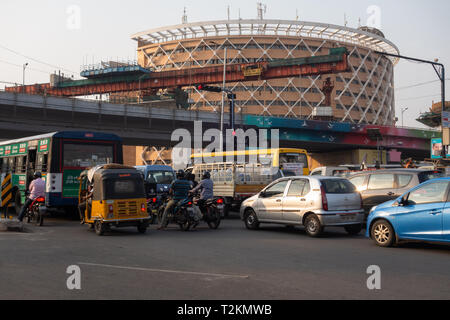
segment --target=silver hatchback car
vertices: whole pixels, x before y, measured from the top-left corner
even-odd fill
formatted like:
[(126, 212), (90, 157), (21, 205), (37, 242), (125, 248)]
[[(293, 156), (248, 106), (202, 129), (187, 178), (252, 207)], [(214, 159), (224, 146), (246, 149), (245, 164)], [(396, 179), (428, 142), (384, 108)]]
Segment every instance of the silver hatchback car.
[(353, 184), (346, 179), (333, 177), (303, 177), (294, 177), (282, 178), (269, 185), (258, 194), (244, 201), (240, 210), (240, 216), (248, 229), (258, 229), (261, 223), (270, 223), (287, 225), (291, 226), (302, 225), (310, 236), (316, 237), (322, 234), (325, 226), (342, 226), (351, 235), (359, 234), (362, 229), (364, 221), (364, 214), (361, 195), (356, 190)]

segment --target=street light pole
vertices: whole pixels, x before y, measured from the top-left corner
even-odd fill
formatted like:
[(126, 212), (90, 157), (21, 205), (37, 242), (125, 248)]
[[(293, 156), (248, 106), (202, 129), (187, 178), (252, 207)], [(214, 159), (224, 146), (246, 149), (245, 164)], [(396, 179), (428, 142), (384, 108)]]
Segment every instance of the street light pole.
[[(444, 112), (446, 111), (445, 104), (446, 100), (445, 95), (445, 66), (441, 63), (439, 63), (437, 58), (435, 61), (431, 61), (415, 58), (399, 55), (387, 53), (385, 52), (375, 51), (376, 54), (393, 57), (423, 63), (431, 64), (433, 67), (441, 82), (441, 94), (442, 106), (441, 123), (442, 133), (444, 136)], [(447, 157), (446, 156), (445, 148), (443, 148), (443, 158)]]
[(401, 109), (402, 117), (402, 127), (404, 127), (404, 112), (408, 110), (410, 108), (408, 107), (404, 108)]
[(226, 77), (227, 57), (227, 48), (225, 45), (224, 54), (224, 63), (223, 82), (222, 102), (221, 113), (221, 123), (220, 127), (221, 137), (220, 143), (222, 153), (223, 152), (223, 148), (224, 126), (224, 115), (225, 99), (226, 81)]
[(23, 66), (23, 84), (22, 89), (23, 87), (23, 92), (25, 92), (25, 70), (28, 65), (28, 63), (25, 63)]

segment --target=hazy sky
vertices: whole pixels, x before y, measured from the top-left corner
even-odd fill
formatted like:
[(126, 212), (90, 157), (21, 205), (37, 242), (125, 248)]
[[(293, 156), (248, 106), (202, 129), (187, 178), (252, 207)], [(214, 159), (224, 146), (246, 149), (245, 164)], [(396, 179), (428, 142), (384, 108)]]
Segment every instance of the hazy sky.
[[(173, 0), (169, 1), (139, 0), (39, 0), (0, 0), (0, 81), (22, 83), (22, 65), (28, 61), (29, 66), (26, 72), (26, 83), (49, 82), (49, 74), (61, 67), (66, 69), (66, 73), (78, 74), (84, 61), (97, 62), (111, 58), (130, 59), (136, 57), (136, 43), (129, 38), (132, 34), (152, 28), (181, 23), (183, 8), (187, 6), (188, 22), (227, 19), (227, 7), (230, 6), (231, 19), (237, 19), (240, 11), (241, 18), (257, 18), (256, 1)], [(266, 18), (295, 20), (297, 8), (300, 20), (343, 25), (346, 14), (349, 27), (357, 27), (359, 19), (364, 26), (369, 18), (368, 6), (375, 5), (381, 9), (381, 29), (389, 40), (395, 43), (403, 54), (429, 60), (437, 58), (448, 67), (447, 78), (450, 78), (450, 22), (449, 18), (450, 1), (446, 0), (378, 0), (341, 0), (299, 1), (287, 0), (266, 0), (267, 9)], [(420, 112), (427, 111), (433, 101), (440, 101), (440, 83), (436, 82), (407, 89), (403, 88), (437, 79), (437, 75), (431, 66), (402, 61), (395, 67), (396, 100), (397, 114), (400, 119), (400, 107), (410, 107), (405, 114), (405, 126), (421, 126), (415, 120)], [(74, 15), (79, 8), (80, 20), (79, 29)], [(447, 81), (447, 96), (450, 97), (449, 87)], [(0, 82), (0, 89), (5, 86)]]

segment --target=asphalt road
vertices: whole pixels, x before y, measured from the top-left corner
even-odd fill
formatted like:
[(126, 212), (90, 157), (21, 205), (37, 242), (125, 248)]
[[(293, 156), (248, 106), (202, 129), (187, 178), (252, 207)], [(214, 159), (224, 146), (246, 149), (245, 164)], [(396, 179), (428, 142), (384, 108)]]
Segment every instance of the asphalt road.
[[(280, 299), (284, 300), (299, 299), (450, 299), (450, 247), (426, 244), (406, 244), (398, 248), (386, 249), (378, 247), (362, 235), (350, 237), (342, 230), (329, 228), (323, 238), (314, 239), (307, 236), (302, 228), (289, 229), (277, 226), (264, 226), (258, 231), (248, 231), (239, 219), (225, 220), (218, 231), (210, 230), (205, 225), (192, 232), (183, 232), (175, 228), (158, 232), (154, 226), (144, 235), (138, 234), (134, 228), (117, 229), (102, 238), (77, 222), (64, 219), (51, 219), (41, 228), (33, 228), (27, 233), (0, 233), (0, 299), (168, 299), (209, 300), (260, 299), (265, 300)], [(381, 273), (381, 290), (369, 290), (367, 286), (367, 268), (372, 265), (380, 266)], [(81, 290), (68, 290), (67, 281), (72, 274), (67, 274), (67, 267), (77, 265), (81, 273)], [(69, 283), (75, 283), (71, 277)]]

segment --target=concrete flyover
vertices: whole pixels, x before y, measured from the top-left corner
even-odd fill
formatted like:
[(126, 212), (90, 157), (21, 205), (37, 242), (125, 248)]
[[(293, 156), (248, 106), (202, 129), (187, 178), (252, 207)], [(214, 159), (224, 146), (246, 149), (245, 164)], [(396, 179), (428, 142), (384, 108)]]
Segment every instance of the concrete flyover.
[[(147, 105), (134, 105), (114, 104), (97, 101), (89, 101), (78, 99), (0, 92), (0, 112), (2, 116), (0, 120), (0, 139), (14, 139), (26, 136), (65, 130), (77, 130), (98, 131), (116, 134), (123, 138), (125, 144), (136, 145), (168, 146), (177, 144), (171, 142), (171, 136), (174, 129), (185, 128), (193, 132), (193, 121), (203, 121), (203, 128), (219, 128), (220, 118), (220, 113), (190, 111), (177, 109), (173, 101), (163, 101)], [(241, 115), (236, 115), (236, 125), (242, 125), (242, 119)], [(224, 121), (230, 121), (227, 113)]]
[[(220, 127), (220, 113), (177, 109), (173, 101), (163, 101), (146, 105), (134, 105), (114, 104), (98, 101), (89, 101), (78, 99), (0, 92), (0, 139), (13, 139), (33, 135), (64, 130), (77, 130), (98, 131), (117, 134), (123, 138), (125, 145), (140, 145), (170, 148), (179, 142), (171, 142), (172, 131), (181, 128), (187, 129), (193, 134), (194, 121), (203, 121), (203, 130)], [(422, 158), (429, 157), (430, 139), (440, 137), (441, 132), (434, 130), (398, 128), (394, 127), (306, 120), (266, 116), (246, 115), (238, 113), (236, 117), (236, 127), (245, 129), (252, 128), (271, 129), (280, 128), (280, 147), (300, 147), (312, 152), (324, 152), (349, 150), (361, 148), (366, 149), (377, 149), (377, 142), (369, 138), (368, 129), (378, 128), (384, 138), (378, 145), (385, 149), (397, 149), (403, 152), (403, 156)], [(229, 115), (225, 112), (225, 123), (229, 123)]]

